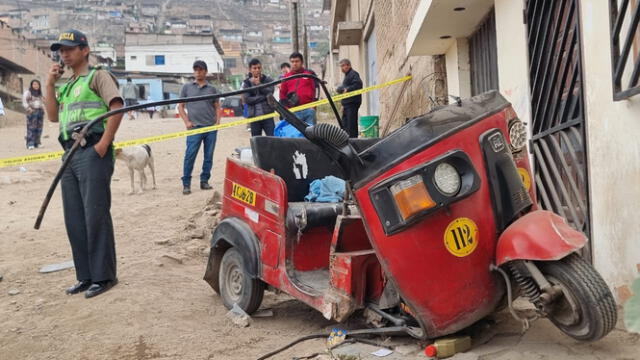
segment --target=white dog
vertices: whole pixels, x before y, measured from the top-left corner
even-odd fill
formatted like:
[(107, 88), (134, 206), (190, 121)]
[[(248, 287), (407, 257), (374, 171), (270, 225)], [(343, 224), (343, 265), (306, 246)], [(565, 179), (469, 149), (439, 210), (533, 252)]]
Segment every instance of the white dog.
[(153, 181), (153, 189), (156, 189), (156, 184), (154, 166), (154, 161), (150, 146), (145, 144), (144, 145), (134, 146), (115, 150), (116, 158), (117, 159), (125, 161), (129, 169), (131, 182), (131, 190), (130, 195), (135, 192), (134, 179), (134, 170), (138, 171), (140, 179), (140, 189), (139, 193), (143, 193), (147, 180), (144, 170), (147, 166), (150, 168)]

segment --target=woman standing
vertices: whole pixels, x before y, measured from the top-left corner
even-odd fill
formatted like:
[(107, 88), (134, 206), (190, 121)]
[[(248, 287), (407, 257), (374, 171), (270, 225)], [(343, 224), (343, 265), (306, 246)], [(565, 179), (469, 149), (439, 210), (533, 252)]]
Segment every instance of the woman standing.
[(41, 89), (41, 83), (37, 80), (32, 80), (29, 88), (23, 95), (22, 100), (23, 106), (27, 112), (27, 125), (26, 146), (30, 150), (41, 146), (41, 138), (43, 126), (43, 121), (44, 111), (43, 107), (44, 101)]

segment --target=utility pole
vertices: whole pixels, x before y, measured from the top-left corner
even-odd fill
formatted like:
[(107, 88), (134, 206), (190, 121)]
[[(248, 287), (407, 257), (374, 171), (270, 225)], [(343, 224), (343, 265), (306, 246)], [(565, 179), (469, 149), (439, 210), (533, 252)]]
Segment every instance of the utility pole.
[(298, 8), (299, 13), (301, 13), (301, 20), (302, 40), (302, 44), (303, 48), (302, 51), (306, 67), (309, 68), (310, 66), (310, 61), (308, 55), (309, 55), (308, 40), (308, 31), (306, 23), (306, 2), (303, 0), (298, 0), (301, 2)]
[(293, 49), (293, 52), (299, 52), (299, 47), (298, 24), (298, 0), (291, 0), (291, 33)]
[(306, 25), (302, 28), (303, 34), (303, 55), (306, 67), (309, 68), (310, 66), (309, 54), (308, 39), (308, 34), (307, 27)]

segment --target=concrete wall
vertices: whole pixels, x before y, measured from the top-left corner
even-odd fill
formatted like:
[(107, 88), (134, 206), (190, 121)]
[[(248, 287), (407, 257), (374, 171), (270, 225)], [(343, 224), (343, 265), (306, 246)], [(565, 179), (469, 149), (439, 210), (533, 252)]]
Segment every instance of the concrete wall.
[[(526, 123), (530, 124), (531, 101), (529, 92), (527, 38), (525, 25), (522, 20), (523, 2), (514, 0), (495, 0), (496, 34), (498, 61), (499, 90), (506, 99), (510, 101), (519, 117)], [(445, 53), (448, 93), (465, 98), (471, 96), (471, 90), (468, 39), (464, 38), (457, 38)]]
[(446, 71), (447, 75), (446, 79), (447, 83), (448, 94), (461, 97), (462, 98), (467, 98), (471, 96), (470, 70), (469, 53), (469, 41), (465, 38), (458, 38), (447, 51), (445, 55)]
[(501, 94), (510, 101), (519, 117), (527, 124), (531, 124), (531, 102), (528, 77), (529, 71), (528, 63), (527, 36), (526, 27), (522, 20), (524, 5), (524, 1), (504, 0), (495, 0), (496, 34), (498, 57), (498, 66), (499, 88)]
[[(380, 89), (380, 104), (381, 128), (387, 127), (391, 129), (401, 126), (407, 119), (427, 112), (432, 106), (429, 96), (443, 98), (447, 93), (445, 79), (445, 71), (444, 57), (420, 56), (407, 57), (406, 40), (413, 17), (420, 0), (400, 0), (394, 1), (374, 0), (375, 25), (377, 40), (378, 74), (378, 83), (383, 83), (412, 73), (413, 78), (406, 86), (405, 92), (401, 95), (402, 84)], [(396, 113), (392, 114), (396, 104), (398, 104)]]
[[(414, 78), (407, 83), (402, 95), (403, 84), (397, 84), (380, 90), (372, 99), (378, 98), (378, 106), (369, 106), (370, 96), (363, 96), (363, 104), (360, 109), (360, 115), (380, 115), (380, 123), (381, 129), (391, 130), (404, 124), (406, 119), (428, 112), (433, 104), (428, 96), (443, 99), (446, 93), (444, 58), (434, 58), (430, 56), (417, 56), (407, 57), (405, 49), (406, 39), (413, 16), (420, 0), (351, 0), (347, 7), (344, 21), (363, 21), (364, 29), (360, 44), (355, 46), (340, 46), (338, 54), (333, 56), (334, 64), (340, 58), (350, 58), (354, 67), (360, 74), (366, 87), (373, 83), (367, 76), (367, 66), (372, 59), (368, 59), (366, 45), (371, 33), (376, 34), (376, 72), (378, 84), (411, 74)], [(342, 82), (342, 73), (334, 66), (333, 74), (329, 71), (331, 85)], [(377, 108), (377, 114), (369, 114), (369, 108)], [(392, 117), (393, 110), (397, 106), (396, 112)]]
[[(330, 85), (337, 85), (341, 84), (343, 77), (339, 67), (338, 60), (346, 58), (350, 60), (354, 69), (359, 72), (366, 87), (367, 86), (366, 71), (366, 60), (364, 57), (364, 35), (360, 45), (344, 46), (340, 46), (337, 55), (333, 57), (333, 73), (330, 72), (331, 78)], [(345, 21), (362, 21), (363, 23), (367, 21), (367, 12), (371, 5), (371, 0), (351, 0), (346, 8)]]
[[(35, 46), (35, 42), (29, 40), (18, 34), (13, 32), (11, 28), (5, 23), (0, 21), (0, 56), (32, 72), (34, 74), (22, 74), (18, 75), (22, 78), (23, 87), (26, 87), (33, 78), (37, 78), (44, 84), (48, 70), (52, 63), (51, 59), (48, 57), (48, 53), (40, 50)], [(23, 89), (19, 89), (18, 93), (21, 94)]]
[[(24, 123), (25, 119), (24, 110), (21, 103), (22, 94), (28, 87), (32, 79), (39, 79), (44, 87), (46, 75), (53, 61), (48, 57), (48, 53), (38, 49), (34, 41), (26, 39), (18, 33), (14, 33), (10, 27), (4, 22), (0, 21), (0, 57), (14, 64), (8, 67), (4, 67), (0, 66), (0, 98), (2, 98), (6, 114), (5, 116), (1, 116), (0, 123), (0, 127), (6, 126), (14, 124)], [(21, 67), (20, 72), (15, 72), (17, 67)], [(32, 73), (21, 73), (25, 70)]]
[[(195, 45), (175, 45), (163, 46), (159, 45), (133, 46), (125, 45), (125, 65), (126, 71), (177, 74), (185, 74), (193, 72), (192, 67), (193, 62), (198, 59), (207, 62), (209, 73), (218, 73), (223, 71), (223, 62), (214, 45)], [(165, 65), (147, 65), (147, 56), (154, 56), (157, 55), (165, 55)]]
[(583, 39), (583, 61), (585, 76), (585, 96), (586, 108), (592, 219), (593, 254), (595, 266), (603, 275), (608, 283), (617, 289), (620, 298), (626, 286), (640, 268), (640, 246), (638, 246), (638, 233), (640, 233), (640, 222), (637, 218), (637, 205), (640, 201), (640, 188), (637, 184), (640, 177), (640, 143), (637, 138), (640, 133), (640, 94), (623, 101), (613, 102), (612, 97), (613, 90), (609, 34), (608, 2), (597, 0), (581, 0), (581, 15)]

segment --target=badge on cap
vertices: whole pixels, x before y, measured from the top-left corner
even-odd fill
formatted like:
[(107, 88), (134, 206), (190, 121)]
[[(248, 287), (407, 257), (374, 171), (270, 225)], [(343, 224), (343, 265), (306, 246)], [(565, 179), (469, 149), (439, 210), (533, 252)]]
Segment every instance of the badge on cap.
[(75, 33), (66, 32), (68, 33), (61, 33), (58, 39), (58, 41), (65, 40), (75, 41), (74, 34)]

